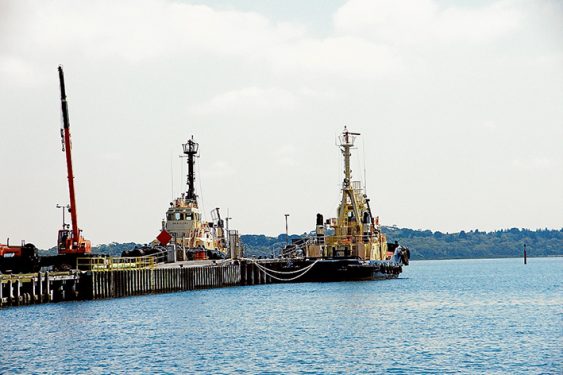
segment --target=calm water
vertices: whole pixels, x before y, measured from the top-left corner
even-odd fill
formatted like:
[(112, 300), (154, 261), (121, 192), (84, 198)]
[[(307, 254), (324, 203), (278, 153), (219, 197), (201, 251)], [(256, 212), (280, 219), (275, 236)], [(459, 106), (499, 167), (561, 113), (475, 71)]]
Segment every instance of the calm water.
[(65, 303), (0, 310), (0, 373), (228, 373), (545, 373), (562, 374), (563, 367), (563, 258), (532, 258), (525, 267), (520, 259), (433, 261), (412, 262), (399, 280), (347, 283), (262, 285), (89, 302)]

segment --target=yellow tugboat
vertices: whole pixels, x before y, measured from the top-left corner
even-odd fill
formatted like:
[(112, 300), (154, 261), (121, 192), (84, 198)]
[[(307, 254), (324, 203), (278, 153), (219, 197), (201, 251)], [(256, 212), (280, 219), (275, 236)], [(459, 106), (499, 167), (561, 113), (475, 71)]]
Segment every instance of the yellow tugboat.
[(278, 281), (322, 281), (345, 280), (367, 280), (385, 278), (396, 278), (402, 271), (402, 265), (408, 265), (410, 254), (409, 249), (396, 243), (388, 244), (385, 234), (381, 230), (378, 217), (373, 215), (368, 198), (359, 181), (352, 181), (352, 173), (350, 165), (351, 155), (355, 140), (359, 133), (352, 133), (345, 127), (339, 139), (344, 162), (344, 178), (341, 191), (342, 195), (337, 211), (337, 217), (324, 221), (322, 214), (317, 214), (315, 234), (294, 240), (282, 250), (282, 258), (279, 262), (271, 265), (270, 269), (258, 264), (262, 270)]
[[(332, 218), (323, 223), (322, 215), (317, 214), (316, 241), (307, 243), (305, 255), (311, 257), (329, 257), (333, 258), (344, 257), (352, 257), (364, 260), (382, 261), (390, 258), (389, 249), (393, 251), (398, 247), (393, 244), (388, 246), (386, 237), (379, 224), (379, 217), (374, 217), (370, 205), (370, 201), (361, 186), (361, 181), (352, 181), (352, 173), (350, 165), (351, 153), (356, 137), (361, 134), (349, 132), (346, 127), (340, 137), (340, 147), (344, 160), (344, 178), (342, 186), (342, 195), (336, 218)], [(326, 236), (327, 229), (334, 234)], [(408, 263), (408, 259), (403, 259), (403, 263)]]

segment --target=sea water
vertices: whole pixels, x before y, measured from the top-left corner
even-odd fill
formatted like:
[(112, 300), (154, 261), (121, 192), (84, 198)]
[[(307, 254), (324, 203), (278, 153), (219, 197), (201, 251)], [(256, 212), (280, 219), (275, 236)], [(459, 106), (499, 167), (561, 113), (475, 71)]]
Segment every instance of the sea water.
[(379, 373), (541, 373), (562, 374), (563, 367), (563, 258), (529, 258), (526, 266), (521, 259), (413, 261), (397, 280), (358, 282), (279, 284), (228, 288), (106, 300), (40, 305), (0, 310), (0, 373), (205, 373), (259, 373), (356, 374)]

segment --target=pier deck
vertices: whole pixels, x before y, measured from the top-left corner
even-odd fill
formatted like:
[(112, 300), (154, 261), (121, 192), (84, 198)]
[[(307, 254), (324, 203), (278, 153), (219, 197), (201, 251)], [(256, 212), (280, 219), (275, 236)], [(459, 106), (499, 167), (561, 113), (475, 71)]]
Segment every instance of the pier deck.
[(150, 267), (135, 269), (107, 269), (75, 270), (67, 272), (42, 272), (26, 274), (0, 275), (0, 307), (16, 306), (77, 300), (87, 300), (113, 298), (150, 294), (247, 285), (271, 283), (272, 279), (256, 266), (255, 262), (240, 260), (230, 261), (196, 261), (154, 265)]

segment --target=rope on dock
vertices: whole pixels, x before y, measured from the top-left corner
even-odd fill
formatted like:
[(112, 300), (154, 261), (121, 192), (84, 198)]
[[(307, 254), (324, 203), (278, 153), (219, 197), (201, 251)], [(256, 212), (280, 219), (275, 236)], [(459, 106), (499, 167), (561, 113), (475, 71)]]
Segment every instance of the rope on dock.
[[(286, 272), (273, 270), (269, 269), (254, 260), (253, 259), (253, 263), (261, 270), (267, 275), (276, 280), (281, 281), (285, 281), (285, 282), (297, 280), (299, 278), (303, 276), (312, 269), (312, 267), (320, 260), (317, 260), (308, 266), (302, 269), (295, 271), (288, 271)], [(281, 274), (293, 274), (301, 272), (300, 274), (294, 277), (290, 278), (281, 278), (268, 272), (271, 272)]]

